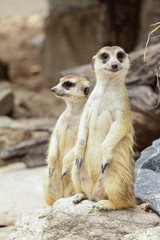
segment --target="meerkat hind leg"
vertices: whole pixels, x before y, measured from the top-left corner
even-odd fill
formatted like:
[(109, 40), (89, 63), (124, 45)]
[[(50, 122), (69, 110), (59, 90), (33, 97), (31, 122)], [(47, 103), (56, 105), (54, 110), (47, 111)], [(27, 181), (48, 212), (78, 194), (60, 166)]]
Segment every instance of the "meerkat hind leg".
[(73, 203), (74, 202), (76, 204), (80, 202), (81, 202), (81, 201), (86, 199), (86, 195), (83, 193), (78, 193), (74, 195)]

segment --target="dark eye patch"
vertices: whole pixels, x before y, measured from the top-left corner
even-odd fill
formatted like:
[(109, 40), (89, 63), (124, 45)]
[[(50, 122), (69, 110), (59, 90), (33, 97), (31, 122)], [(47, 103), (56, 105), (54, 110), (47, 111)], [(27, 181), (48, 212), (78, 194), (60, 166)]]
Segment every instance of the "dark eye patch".
[(74, 85), (76, 84), (69, 81), (67, 81), (63, 83), (62, 86), (68, 90), (72, 87), (76, 86)]
[(106, 63), (109, 58), (109, 54), (104, 52), (105, 53), (101, 53), (100, 56), (100, 57), (103, 61), (103, 63)]
[(120, 62), (122, 62), (122, 60), (123, 60), (125, 56), (124, 52), (118, 52), (117, 55), (117, 57)]

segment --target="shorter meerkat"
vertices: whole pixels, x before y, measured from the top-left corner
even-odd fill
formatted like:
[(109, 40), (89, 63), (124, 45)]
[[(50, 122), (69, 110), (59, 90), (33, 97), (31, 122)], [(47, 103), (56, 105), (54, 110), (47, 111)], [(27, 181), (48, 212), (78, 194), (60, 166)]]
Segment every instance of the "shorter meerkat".
[(96, 85), (89, 98), (85, 106), (80, 122), (79, 131), (77, 141), (75, 148), (76, 157), (76, 161), (72, 171), (72, 180), (77, 193), (74, 197), (74, 203), (77, 203), (86, 198), (96, 201), (95, 207), (101, 210), (119, 209), (134, 206), (135, 202), (134, 191), (134, 161), (133, 156), (134, 132), (132, 124), (130, 106), (125, 85), (125, 77), (129, 68), (129, 60), (128, 56), (122, 48), (115, 46), (113, 47), (105, 47), (99, 50), (97, 54), (93, 58), (93, 65), (97, 80)]
[[(58, 97), (62, 98), (65, 102), (67, 106), (65, 110), (61, 115), (58, 120), (51, 136), (48, 150), (47, 161), (48, 165), (45, 173), (44, 186), (44, 193), (46, 202), (51, 206), (57, 199), (74, 195), (75, 191), (71, 179), (71, 175), (69, 174), (63, 179), (60, 182), (60, 175), (61, 179), (65, 174), (63, 166), (63, 161), (65, 166), (66, 163), (68, 168), (71, 164), (72, 154), (74, 154), (73, 148), (76, 142), (78, 131), (80, 117), (88, 97), (90, 91), (89, 82), (86, 78), (81, 76), (75, 75), (69, 75), (60, 79), (60, 83), (56, 86), (51, 89), (55, 94)], [(71, 155), (68, 159), (68, 155), (69, 151)], [(61, 176), (61, 172), (63, 172), (63, 176)]]

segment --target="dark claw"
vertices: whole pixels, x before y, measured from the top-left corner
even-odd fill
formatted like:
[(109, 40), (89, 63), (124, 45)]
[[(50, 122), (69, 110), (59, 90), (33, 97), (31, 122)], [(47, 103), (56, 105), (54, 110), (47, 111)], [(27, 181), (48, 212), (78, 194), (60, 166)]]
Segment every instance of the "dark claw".
[(81, 167), (83, 159), (81, 158), (79, 162), (78, 158), (76, 158), (75, 162), (75, 166), (76, 164), (78, 169)]
[(60, 177), (60, 180), (62, 180), (62, 179), (67, 173), (67, 171), (66, 171), (62, 173)]
[(109, 164), (109, 162), (108, 162), (103, 165), (102, 163), (101, 170), (102, 174), (103, 174), (105, 169)]
[(49, 168), (49, 177), (51, 178), (53, 174), (54, 170), (54, 167), (53, 169)]

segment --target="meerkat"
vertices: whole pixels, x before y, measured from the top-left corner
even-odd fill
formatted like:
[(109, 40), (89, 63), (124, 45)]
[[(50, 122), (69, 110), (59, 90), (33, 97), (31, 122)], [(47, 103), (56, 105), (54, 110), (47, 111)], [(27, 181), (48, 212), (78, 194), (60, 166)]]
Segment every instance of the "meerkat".
[[(51, 206), (57, 199), (74, 195), (75, 193), (73, 185), (71, 181), (71, 174), (67, 174), (64, 179), (60, 180), (60, 175), (62, 179), (62, 177), (67, 173), (62, 170), (66, 168), (62, 165), (71, 165), (70, 159), (73, 158), (72, 154), (74, 154), (73, 148), (76, 142), (77, 137), (80, 118), (82, 112), (90, 91), (89, 82), (85, 77), (74, 75), (69, 75), (60, 79), (60, 83), (56, 86), (51, 89), (55, 94), (58, 97), (62, 98), (65, 102), (67, 107), (66, 108), (59, 118), (52, 133), (50, 140), (47, 157), (47, 162), (48, 166), (45, 174), (44, 185), (44, 193), (46, 202)], [(63, 172), (63, 176), (61, 176), (61, 172)]]
[(96, 75), (96, 85), (89, 98), (85, 106), (80, 122), (78, 136), (75, 148), (76, 160), (72, 172), (72, 180), (77, 194), (74, 197), (73, 203), (77, 203), (87, 198), (97, 202), (95, 203), (95, 207), (100, 210), (105, 210), (120, 209), (133, 206), (135, 205), (134, 188), (134, 183), (135, 179), (134, 174), (134, 160), (133, 155), (134, 133), (132, 123), (130, 106), (125, 85), (125, 77), (129, 68), (129, 60), (128, 56), (123, 49), (117, 46), (105, 47), (99, 50), (92, 60), (92, 64)]

